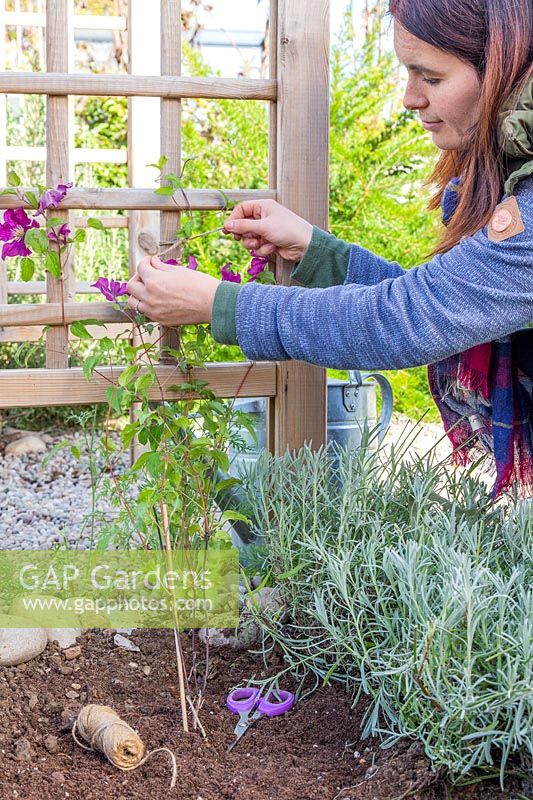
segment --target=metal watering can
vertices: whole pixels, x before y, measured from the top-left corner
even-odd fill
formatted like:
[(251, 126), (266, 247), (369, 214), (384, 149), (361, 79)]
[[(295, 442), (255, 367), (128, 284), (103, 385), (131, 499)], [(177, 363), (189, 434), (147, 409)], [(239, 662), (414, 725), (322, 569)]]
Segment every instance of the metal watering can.
[[(348, 382), (329, 377), (327, 387), (327, 444), (333, 443), (347, 449), (359, 449), (365, 427), (371, 431), (379, 425), (378, 435), (373, 437), (367, 448), (375, 451), (383, 439), (390, 424), (393, 408), (393, 391), (390, 383), (386, 377), (378, 373), (362, 373), (356, 370), (350, 370)], [(266, 417), (267, 403), (266, 398), (237, 398), (233, 407), (251, 415), (255, 420), (256, 443), (246, 429), (241, 429), (241, 435), (250, 448), (247, 452), (238, 453), (230, 449), (230, 474), (237, 477), (243, 466), (254, 463), (267, 445)], [(239, 486), (222, 492), (217, 499), (220, 509), (236, 508), (242, 498)], [(253, 536), (245, 523), (232, 523), (240, 541), (234, 542), (239, 546), (244, 542), (252, 542)], [(378, 420), (377, 415), (376, 388), (379, 384), (382, 396), (382, 407)], [(333, 459), (337, 460), (333, 452)]]
[[(327, 441), (348, 449), (356, 449), (360, 447), (365, 424), (370, 431), (379, 425), (379, 434), (369, 444), (369, 449), (375, 450), (383, 439), (390, 424), (393, 408), (393, 393), (391, 385), (386, 377), (378, 373), (362, 373), (356, 370), (350, 370), (348, 382), (339, 379), (329, 378), (327, 388)], [(256, 461), (260, 452), (266, 447), (266, 414), (267, 400), (262, 398), (236, 399), (234, 407), (255, 417), (256, 444), (246, 429), (240, 432), (251, 448), (247, 453), (236, 453), (230, 450), (231, 474), (237, 476), (240, 467), (243, 463)], [(377, 419), (376, 384), (380, 387), (382, 395), (382, 406), (379, 420)], [(374, 379), (375, 383), (367, 380)]]
[[(349, 382), (332, 378), (328, 379), (327, 394), (327, 443), (333, 442), (347, 449), (357, 449), (360, 445), (365, 424), (370, 431), (379, 425), (379, 434), (369, 442), (369, 450), (375, 450), (381, 443), (390, 424), (393, 408), (393, 393), (391, 385), (386, 377), (378, 373), (362, 373), (356, 370), (349, 370)], [(377, 419), (376, 384), (381, 388), (382, 404), (379, 420)], [(366, 381), (374, 379), (375, 383)]]

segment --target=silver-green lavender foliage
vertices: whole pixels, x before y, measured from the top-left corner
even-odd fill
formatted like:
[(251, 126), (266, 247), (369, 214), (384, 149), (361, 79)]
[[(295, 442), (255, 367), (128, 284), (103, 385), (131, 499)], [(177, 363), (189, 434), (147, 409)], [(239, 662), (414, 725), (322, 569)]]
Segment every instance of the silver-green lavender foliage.
[(265, 452), (244, 477), (252, 512), (266, 543), (267, 563), (288, 607), (291, 620), (275, 615), (262, 623), (271, 638), (281, 646), (291, 671), (300, 677), (313, 672), (318, 679), (342, 681), (357, 699), (364, 692), (373, 700), (365, 721), (365, 734), (380, 733), (391, 744), (402, 734), (420, 738), (433, 765), (445, 765), (453, 775), (462, 775), (474, 768), (499, 769), (502, 781), (510, 756), (516, 756), (527, 769), (533, 755), (533, 504), (529, 501), (491, 502), (485, 484), (469, 472), (460, 474), (437, 463), (433, 452), (406, 466), (394, 451), (385, 462), (379, 453), (341, 454), (340, 472), (335, 474), (325, 452), (313, 453), (307, 449), (278, 459)]

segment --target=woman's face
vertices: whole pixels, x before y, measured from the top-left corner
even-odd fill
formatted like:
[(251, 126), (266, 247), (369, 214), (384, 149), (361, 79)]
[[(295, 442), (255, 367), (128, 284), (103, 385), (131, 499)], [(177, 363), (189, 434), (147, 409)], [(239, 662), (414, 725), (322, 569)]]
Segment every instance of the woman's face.
[(403, 100), (404, 107), (418, 111), (423, 126), (431, 132), (435, 145), (443, 150), (461, 150), (469, 145), (472, 127), (476, 125), (479, 118), (480, 81), (475, 69), (455, 56), (424, 42), (411, 34), (396, 21), (394, 27), (394, 46), (399, 59), (408, 71), (408, 81)]

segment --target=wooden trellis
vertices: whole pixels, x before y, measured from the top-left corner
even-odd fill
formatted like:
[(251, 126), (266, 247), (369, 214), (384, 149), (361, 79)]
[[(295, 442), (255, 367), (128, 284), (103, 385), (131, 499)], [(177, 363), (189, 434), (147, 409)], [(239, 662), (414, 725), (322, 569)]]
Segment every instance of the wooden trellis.
[[(74, 165), (72, 95), (125, 96), (129, 98), (128, 157), (129, 187), (117, 189), (73, 188), (57, 213), (74, 226), (85, 222), (73, 213), (83, 209), (128, 210), (128, 219), (103, 217), (105, 226), (128, 226), (130, 275), (145, 254), (139, 247), (139, 233), (149, 232), (163, 241), (171, 240), (179, 224), (179, 209), (171, 198), (155, 195), (144, 165), (162, 153), (168, 157), (168, 171), (179, 172), (181, 164), (181, 99), (186, 98), (256, 99), (269, 102), (269, 190), (224, 190), (231, 200), (273, 197), (321, 228), (327, 227), (328, 210), (329, 66), (329, 0), (270, 0), (270, 74), (267, 80), (181, 77), (180, 0), (129, 0), (127, 26), (129, 41), (130, 75), (76, 75), (72, 68), (74, 17), (72, 0), (47, 0), (45, 17), (46, 73), (0, 72), (0, 93), (43, 93), (47, 98), (46, 182), (50, 185), (71, 180)], [(69, 323), (88, 317), (111, 324), (124, 323), (124, 316), (106, 303), (76, 302), (76, 296), (89, 288), (75, 281), (75, 264), (70, 261), (62, 281), (48, 276), (46, 285), (35, 281), (23, 291), (45, 292), (46, 302), (38, 304), (7, 304), (8, 293), (21, 292), (20, 284), (7, 282), (5, 267), (0, 261), (0, 341), (31, 339), (46, 324), (46, 368), (0, 370), (0, 408), (104, 402), (111, 368), (101, 367), (89, 384), (79, 368), (69, 368)], [(316, 448), (326, 440), (326, 370), (302, 362), (288, 361), (275, 363), (210, 364), (207, 370), (212, 389), (219, 397), (257, 396), (270, 398), (269, 448), (278, 454), (311, 441)], [(214, 190), (187, 189), (191, 210), (221, 209), (221, 194)], [(177, 367), (164, 360), (156, 367), (163, 385), (175, 384)], [(160, 142), (146, 138), (148, 113), (160, 121)], [(291, 265), (278, 259), (275, 272), (279, 283), (288, 284)], [(0, 39), (5, 40), (5, 0), (0, 0)], [(5, 134), (5, 101), (0, 95), (0, 137)], [(0, 209), (17, 206), (16, 197), (1, 196)], [(175, 331), (163, 330), (164, 342), (171, 342)], [(0, 67), (4, 67), (4, 41), (0, 47)], [(167, 390), (168, 400), (180, 396)], [(112, 367), (114, 379), (121, 367)], [(161, 398), (155, 389), (154, 400)]]

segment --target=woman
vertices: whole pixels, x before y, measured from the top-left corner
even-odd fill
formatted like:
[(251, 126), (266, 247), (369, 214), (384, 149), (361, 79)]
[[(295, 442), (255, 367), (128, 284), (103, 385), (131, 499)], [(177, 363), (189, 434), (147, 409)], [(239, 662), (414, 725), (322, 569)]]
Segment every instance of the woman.
[(429, 364), (429, 384), (458, 457), (464, 462), (472, 445), (494, 452), (497, 474), (494, 495), (516, 484), (527, 493), (533, 493), (532, 407), (533, 331), (527, 329), (533, 317), (533, 16), (530, 0), (391, 0), (389, 9), (394, 19), (396, 53), (409, 72), (403, 105), (418, 112), (420, 120), (442, 152), (432, 178), (438, 188), (429, 208), (442, 207), (444, 234), (430, 261), (408, 271), (357, 245), (348, 244), (315, 227), (272, 200), (243, 203), (233, 209), (224, 229), (262, 256), (274, 253), (298, 264), (290, 276), (302, 286), (221, 283), (211, 276), (165, 265), (157, 258), (145, 259), (128, 285), (131, 307), (166, 325), (211, 322), (213, 338), (223, 343), (238, 343), (248, 358), (258, 360), (301, 359), (318, 365), (347, 369), (397, 369)]

